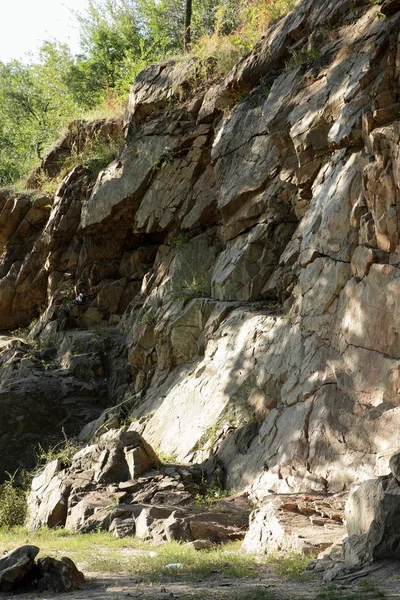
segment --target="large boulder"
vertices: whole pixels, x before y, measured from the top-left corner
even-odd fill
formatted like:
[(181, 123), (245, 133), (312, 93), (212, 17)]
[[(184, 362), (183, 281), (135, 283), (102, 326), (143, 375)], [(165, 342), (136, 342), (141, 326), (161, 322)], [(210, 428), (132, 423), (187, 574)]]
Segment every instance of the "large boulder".
[[(367, 564), (373, 561), (385, 559), (400, 560), (400, 483), (393, 474), (373, 480), (369, 480), (363, 483), (351, 493), (347, 501), (345, 510), (347, 531), (349, 536), (345, 541), (343, 546), (345, 562), (349, 564)], [(392, 473), (398, 476), (398, 468), (399, 454), (398, 452), (391, 457), (389, 463)]]
[(366, 481), (361, 484), (350, 493), (345, 506), (345, 519), (347, 531), (349, 536), (358, 535), (367, 533), (376, 515), (379, 505), (390, 482), (390, 477), (383, 477)]
[(39, 552), (39, 548), (35, 546), (27, 545), (19, 548), (9, 553), (0, 560), (0, 592), (8, 592), (21, 589), (34, 589), (40, 592), (47, 591), (55, 593), (68, 592), (83, 588), (85, 579), (83, 574), (79, 571), (74, 563), (71, 559), (64, 557), (59, 560), (49, 557), (44, 557), (35, 562), (35, 558)]
[(39, 548), (31, 545), (25, 545), (7, 554), (2, 558), (0, 560), (0, 592), (8, 592), (26, 584), (30, 582), (30, 576), (35, 565), (35, 558), (39, 552)]
[(276, 552), (298, 553), (305, 555), (311, 555), (321, 552), (333, 544), (340, 543), (345, 531), (343, 520), (344, 495), (324, 496), (299, 494), (300, 495), (283, 495), (271, 496), (260, 509), (255, 511), (250, 518), (250, 526), (242, 545), (244, 551), (252, 553), (268, 554)]
[(37, 566), (39, 573), (36, 588), (39, 592), (48, 591), (55, 593), (69, 592), (81, 589), (84, 587), (85, 579), (83, 573), (79, 571), (73, 561), (67, 557), (63, 557), (59, 560), (51, 557), (45, 557), (38, 560)]
[(67, 480), (62, 476), (66, 473), (61, 471), (60, 460), (58, 459), (48, 463), (41, 473), (32, 479), (31, 490), (27, 502), (27, 527), (31, 530), (36, 530), (42, 526), (53, 527), (61, 526), (65, 525), (67, 515), (68, 503), (68, 497), (70, 489)]

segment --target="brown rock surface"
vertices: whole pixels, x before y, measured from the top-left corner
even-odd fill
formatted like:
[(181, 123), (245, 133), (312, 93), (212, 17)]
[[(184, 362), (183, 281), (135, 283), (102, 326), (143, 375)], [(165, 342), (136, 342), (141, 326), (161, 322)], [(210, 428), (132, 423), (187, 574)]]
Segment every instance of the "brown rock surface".
[[(398, 219), (400, 198), (399, 41), (400, 15), (394, 0), (385, 0), (379, 8), (369, 2), (302, 0), (292, 13), (272, 24), (252, 52), (206, 94), (190, 91), (190, 65), (170, 62), (145, 69), (133, 84), (125, 117), (125, 140), (121, 155), (96, 177), (79, 165), (64, 179), (54, 198), (33, 200), (9, 191), (0, 191), (0, 329), (28, 324), (41, 306), (42, 314), (30, 336), (44, 346), (54, 345), (59, 358), (70, 352), (87, 358), (64, 360), (75, 374), (44, 375), (43, 405), (53, 410), (52, 398), (71, 386), (64, 399), (93, 397), (92, 372), (98, 375), (99, 411), (80, 420), (93, 420), (82, 439), (100, 438), (107, 428), (119, 427), (124, 418), (157, 451), (183, 462), (218, 464), (218, 479), (228, 488), (247, 489), (257, 503), (274, 493), (339, 492), (358, 482), (388, 473), (388, 460), (396, 449), (399, 424), (400, 352), (400, 228)], [(136, 476), (144, 454), (106, 445), (96, 459), (97, 484), (107, 486)], [(17, 384), (1, 392), (1, 401), (26, 436), (21, 397), (27, 398), (33, 367), (22, 359)], [(153, 481), (139, 490), (134, 501), (148, 503), (190, 489), (159, 489)], [(80, 483), (72, 495), (77, 506), (93, 490), (91, 469), (82, 466)], [(70, 304), (79, 290), (85, 290), (83, 305)], [(8, 424), (0, 448), (12, 447)], [(53, 432), (64, 415), (45, 424)], [(113, 405), (113, 413), (99, 414)], [(387, 18), (376, 18), (381, 8)]]

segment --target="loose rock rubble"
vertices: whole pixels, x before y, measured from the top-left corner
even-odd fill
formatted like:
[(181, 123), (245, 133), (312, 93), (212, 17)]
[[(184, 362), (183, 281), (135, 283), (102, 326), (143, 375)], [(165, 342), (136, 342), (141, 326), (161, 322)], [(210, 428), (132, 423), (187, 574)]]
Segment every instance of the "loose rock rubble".
[(85, 532), (100, 528), (112, 531), (116, 537), (133, 536), (158, 542), (174, 540), (188, 541), (207, 540), (213, 543), (220, 543), (243, 538), (247, 529), (249, 506), (245, 499), (240, 497), (225, 500), (210, 507), (196, 505), (196, 496), (206, 492), (205, 473), (201, 466), (162, 465), (155, 452), (136, 431), (111, 430), (99, 436), (97, 443), (85, 447), (74, 456), (70, 467), (65, 469), (58, 459), (49, 463), (33, 481), (31, 493), (28, 499), (28, 528), (34, 530), (44, 525), (49, 527), (64, 526), (73, 531)]

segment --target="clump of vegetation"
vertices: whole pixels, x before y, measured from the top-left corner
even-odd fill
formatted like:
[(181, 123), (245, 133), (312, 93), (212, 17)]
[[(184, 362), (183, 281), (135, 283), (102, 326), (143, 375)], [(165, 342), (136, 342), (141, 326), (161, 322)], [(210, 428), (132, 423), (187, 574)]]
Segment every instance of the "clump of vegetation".
[(186, 280), (180, 287), (175, 287), (172, 291), (172, 298), (177, 299), (184, 300), (189, 298), (204, 297), (210, 297), (211, 291), (211, 274), (207, 274), (202, 277), (194, 277), (190, 280)]
[(296, 67), (306, 64), (312, 63), (320, 57), (320, 50), (316, 49), (313, 49), (305, 51), (297, 51), (291, 48), (290, 52), (291, 56), (289, 60), (285, 64), (285, 70), (289, 70)]
[(0, 485), (0, 529), (4, 529), (9, 530), (15, 527), (24, 525), (27, 509), (26, 499), (28, 487), (26, 477), (24, 476), (22, 481), (18, 482), (16, 480), (16, 473), (13, 474), (7, 473), (9, 479)]
[(216, 502), (220, 500), (231, 496), (235, 493), (234, 490), (227, 490), (217, 485), (214, 485), (206, 490), (205, 494), (201, 493), (196, 494), (195, 499), (196, 503), (202, 506), (212, 506)]
[(162, 464), (172, 464), (176, 463), (177, 459), (175, 454), (173, 453), (169, 453), (161, 451), (157, 451), (157, 455)]
[(155, 319), (155, 315), (151, 312), (149, 312), (141, 315), (138, 319), (138, 324), (144, 325), (148, 325), (154, 323)]
[(96, 175), (116, 158), (119, 153), (119, 143), (110, 138), (103, 139), (99, 134), (86, 143), (84, 148), (78, 152), (73, 152), (71, 156), (66, 162), (64, 166), (64, 173), (70, 171), (76, 165), (81, 164), (85, 166), (95, 175)]
[(190, 234), (187, 232), (181, 232), (175, 236), (172, 240), (172, 245), (177, 248), (182, 248), (189, 242), (190, 238)]
[(197, 37), (192, 48), (193, 54), (199, 58), (203, 65), (208, 65), (202, 76), (209, 76), (213, 74), (219, 77), (223, 76), (230, 71), (239, 59), (254, 46), (264, 32), (268, 23), (288, 13), (295, 6), (295, 0), (247, 0), (239, 3), (233, 1), (225, 3), (216, 3), (212, 26)]
[[(190, 54), (184, 52), (185, 12), (180, 0), (89, 0), (85, 10), (75, 14), (81, 37), (81, 49), (77, 56), (73, 55), (67, 45), (46, 40), (38, 50), (38, 60), (26, 62), (15, 60), (0, 65), (0, 186), (10, 185), (22, 179), (41, 163), (48, 150), (59, 137), (61, 132), (72, 119), (121, 115), (131, 84), (138, 73), (147, 65), (173, 57), (178, 60), (195, 56), (203, 66), (195, 77), (221, 77), (230, 70), (235, 63), (260, 37), (269, 21), (280, 17), (294, 7), (296, 0), (209, 0), (194, 3), (190, 31), (191, 36)], [(108, 146), (92, 148), (93, 157), (82, 157), (96, 170), (109, 162), (114, 150)], [(54, 190), (54, 183), (44, 180), (43, 187), (51, 194)]]
[(300, 554), (293, 553), (289, 554), (279, 554), (277, 553), (268, 555), (268, 563), (272, 565), (275, 572), (281, 576), (298, 581), (303, 581), (307, 580), (307, 575), (304, 574), (304, 571), (312, 557), (306, 557)]
[(39, 444), (36, 454), (38, 467), (54, 460), (59, 460), (64, 469), (71, 465), (73, 456), (81, 449), (81, 445), (73, 440), (66, 440), (66, 441), (49, 448), (46, 450)]

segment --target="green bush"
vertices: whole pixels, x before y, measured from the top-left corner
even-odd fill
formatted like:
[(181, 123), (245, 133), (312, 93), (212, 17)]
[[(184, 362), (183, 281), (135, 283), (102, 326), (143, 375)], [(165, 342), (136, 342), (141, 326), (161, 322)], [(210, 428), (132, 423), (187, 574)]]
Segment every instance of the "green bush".
[(71, 466), (72, 458), (82, 447), (72, 440), (67, 441), (46, 450), (39, 444), (36, 454), (37, 458), (37, 466), (40, 466), (57, 459), (61, 462), (64, 468)]
[(0, 528), (9, 529), (23, 525), (26, 517), (27, 506), (26, 501), (26, 497), (27, 493), (22, 484), (21, 486), (16, 485), (15, 474), (11, 475), (7, 473), (9, 479), (0, 486)]

